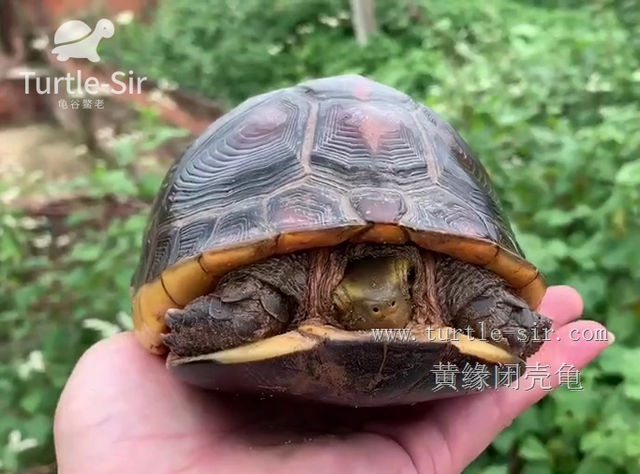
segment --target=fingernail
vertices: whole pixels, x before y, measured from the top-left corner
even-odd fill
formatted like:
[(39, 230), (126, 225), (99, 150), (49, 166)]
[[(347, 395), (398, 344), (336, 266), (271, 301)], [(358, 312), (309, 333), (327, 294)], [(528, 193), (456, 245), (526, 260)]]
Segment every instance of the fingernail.
[(615, 335), (610, 331), (608, 331), (608, 346), (609, 346), (615, 342)]

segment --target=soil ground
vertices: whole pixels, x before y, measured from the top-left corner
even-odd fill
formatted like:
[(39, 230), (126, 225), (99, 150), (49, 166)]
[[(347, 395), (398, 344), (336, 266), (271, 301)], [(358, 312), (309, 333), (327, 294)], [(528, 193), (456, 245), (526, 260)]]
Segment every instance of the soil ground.
[(81, 175), (89, 170), (87, 156), (82, 154), (82, 148), (64, 131), (51, 125), (39, 123), (22, 126), (0, 128), (0, 202), (7, 204), (28, 199), (31, 203), (47, 201), (53, 198), (67, 197), (63, 193), (61, 184)]

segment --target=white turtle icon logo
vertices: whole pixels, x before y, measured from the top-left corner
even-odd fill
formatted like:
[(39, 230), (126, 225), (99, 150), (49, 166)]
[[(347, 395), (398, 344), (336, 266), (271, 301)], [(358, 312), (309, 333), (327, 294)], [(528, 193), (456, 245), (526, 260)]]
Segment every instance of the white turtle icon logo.
[(58, 61), (65, 61), (70, 58), (85, 59), (95, 63), (100, 61), (100, 57), (97, 53), (97, 47), (100, 41), (104, 38), (111, 38), (115, 30), (114, 24), (109, 19), (102, 19), (97, 22), (95, 29), (93, 30), (85, 23), (78, 20), (74, 20), (63, 23), (57, 30), (54, 36), (54, 42), (57, 46), (52, 50), (52, 54), (57, 54)]

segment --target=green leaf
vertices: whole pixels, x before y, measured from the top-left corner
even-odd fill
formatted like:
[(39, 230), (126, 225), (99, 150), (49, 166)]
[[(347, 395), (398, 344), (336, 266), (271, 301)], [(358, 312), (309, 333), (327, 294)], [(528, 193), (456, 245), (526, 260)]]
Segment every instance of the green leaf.
[(615, 467), (605, 461), (591, 456), (589, 456), (582, 460), (578, 468), (573, 474), (615, 474)]
[(496, 465), (483, 469), (480, 474), (509, 474), (508, 466), (506, 465)]
[(640, 186), (640, 159), (630, 163), (623, 164), (618, 171), (615, 178), (617, 184), (629, 186)]
[(549, 454), (546, 448), (542, 442), (533, 436), (530, 435), (525, 437), (520, 446), (518, 452), (522, 458), (531, 461), (545, 461), (549, 459)]
[(20, 405), (23, 410), (30, 414), (34, 414), (38, 408), (40, 404), (41, 398), (41, 394), (37, 392), (28, 393), (21, 401)]
[(548, 465), (544, 463), (538, 463), (532, 462), (534, 463), (529, 463), (525, 464), (521, 472), (523, 474), (550, 474), (553, 472), (552, 468)]

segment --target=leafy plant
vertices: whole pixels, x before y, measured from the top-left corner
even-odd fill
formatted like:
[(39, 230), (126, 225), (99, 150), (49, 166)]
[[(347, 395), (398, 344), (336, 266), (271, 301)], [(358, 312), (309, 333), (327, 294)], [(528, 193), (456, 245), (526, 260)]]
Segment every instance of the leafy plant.
[(157, 163), (139, 174), (141, 157), (171, 138), (185, 133), (159, 126), (152, 114), (144, 113), (137, 133), (118, 138), (113, 145), (118, 166), (110, 167), (100, 160), (94, 161), (91, 173), (69, 183), (69, 188), (77, 197), (45, 205), (37, 216), (3, 207), (0, 213), (0, 328), (0, 440), (0, 472), (14, 473), (26, 466), (46, 465), (53, 461), (52, 418), (59, 395), (77, 359), (91, 344), (115, 331), (131, 328), (129, 290), (130, 277), (141, 247), (141, 238), (146, 222), (145, 210), (160, 184), (165, 168)]

